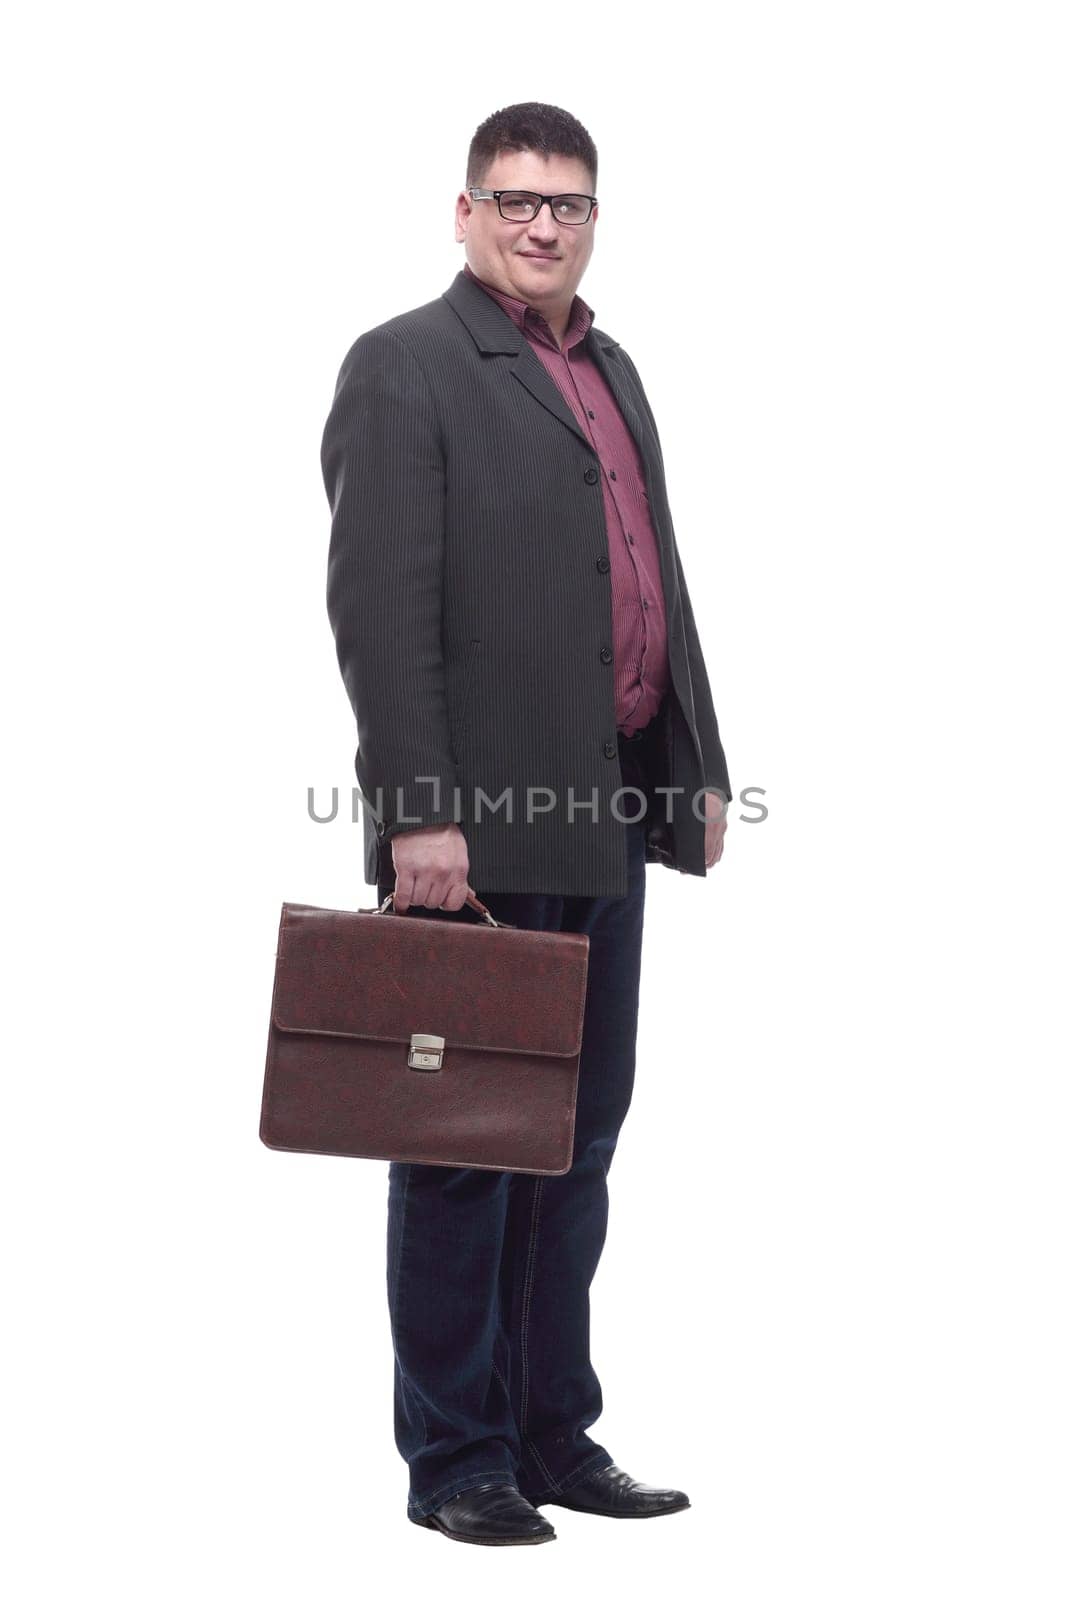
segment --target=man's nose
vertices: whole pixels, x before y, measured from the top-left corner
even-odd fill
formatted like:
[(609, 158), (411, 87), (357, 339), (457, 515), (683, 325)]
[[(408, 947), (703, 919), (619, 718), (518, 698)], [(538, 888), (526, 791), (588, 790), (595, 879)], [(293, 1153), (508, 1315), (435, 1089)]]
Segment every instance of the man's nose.
[(560, 226), (556, 221), (548, 204), (544, 203), (539, 211), (528, 226), (528, 233), (531, 238), (542, 244), (555, 242), (559, 236)]

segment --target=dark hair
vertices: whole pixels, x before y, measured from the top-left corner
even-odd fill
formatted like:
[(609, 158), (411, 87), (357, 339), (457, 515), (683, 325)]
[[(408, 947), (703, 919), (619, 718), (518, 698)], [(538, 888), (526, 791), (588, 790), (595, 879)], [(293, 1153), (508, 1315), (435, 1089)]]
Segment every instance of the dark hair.
[(546, 158), (553, 155), (579, 158), (588, 168), (595, 194), (597, 178), (597, 150), (588, 132), (578, 120), (561, 108), (536, 102), (527, 102), (506, 107), (493, 113), (477, 129), (470, 145), (467, 166), (466, 186), (481, 186), (485, 174), (498, 155), (510, 152), (532, 151)]

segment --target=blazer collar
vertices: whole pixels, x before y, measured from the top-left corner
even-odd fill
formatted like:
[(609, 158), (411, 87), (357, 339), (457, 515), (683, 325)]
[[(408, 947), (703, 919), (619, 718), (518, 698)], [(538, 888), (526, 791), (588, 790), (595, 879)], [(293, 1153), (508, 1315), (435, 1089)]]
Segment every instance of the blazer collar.
[[(511, 369), (512, 375), (588, 449), (588, 440), (574, 413), (523, 333), (498, 303), (461, 270), (443, 297), (462, 320), (483, 354), (504, 353), (515, 358)], [(591, 326), (585, 337), (592, 359), (608, 385), (630, 429), (641, 455), (645, 473), (649, 470), (642, 424), (615, 351), (619, 341)]]
[[(461, 269), (442, 296), (462, 320), (483, 353), (505, 353), (515, 355), (527, 346), (525, 337), (501, 306)], [(600, 353), (617, 346), (619, 341), (597, 329), (594, 323), (585, 336)]]

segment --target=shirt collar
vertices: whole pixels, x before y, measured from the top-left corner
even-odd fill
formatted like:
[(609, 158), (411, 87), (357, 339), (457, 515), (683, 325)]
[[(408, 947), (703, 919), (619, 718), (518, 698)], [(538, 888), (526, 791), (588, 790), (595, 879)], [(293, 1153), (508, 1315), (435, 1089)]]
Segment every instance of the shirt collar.
[(595, 313), (585, 300), (576, 293), (573, 297), (568, 324), (561, 345), (557, 346), (554, 334), (541, 314), (529, 304), (516, 297), (507, 294), (481, 279), (472, 270), (469, 264), (465, 262), (463, 272), (497, 302), (524, 334), (536, 337), (549, 344), (554, 349), (567, 350), (583, 340), (593, 323)]

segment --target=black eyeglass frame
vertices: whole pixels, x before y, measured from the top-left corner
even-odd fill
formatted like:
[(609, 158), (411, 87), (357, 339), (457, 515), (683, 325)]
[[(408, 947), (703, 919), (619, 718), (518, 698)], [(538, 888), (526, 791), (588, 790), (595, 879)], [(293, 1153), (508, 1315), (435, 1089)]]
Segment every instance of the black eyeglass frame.
[[(484, 200), (495, 199), (502, 219), (519, 226), (535, 219), (544, 203), (549, 203), (553, 218), (562, 225), (571, 226), (582, 226), (587, 225), (598, 202), (597, 197), (573, 191), (551, 195), (545, 195), (530, 191), (512, 189), (502, 190), (490, 190), (477, 187), (469, 187), (466, 192), (475, 200)], [(537, 200), (538, 204), (531, 217), (523, 219), (515, 219), (504, 216), (501, 201), (503, 195), (526, 195)], [(570, 198), (581, 198), (590, 202), (589, 215), (580, 222), (575, 223), (559, 217), (555, 210), (554, 202)]]

